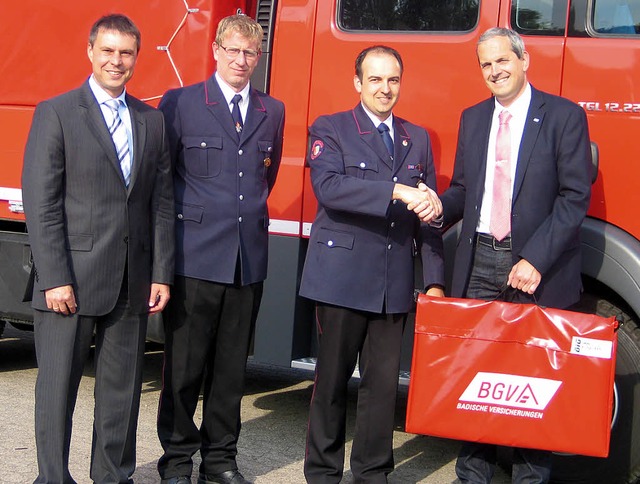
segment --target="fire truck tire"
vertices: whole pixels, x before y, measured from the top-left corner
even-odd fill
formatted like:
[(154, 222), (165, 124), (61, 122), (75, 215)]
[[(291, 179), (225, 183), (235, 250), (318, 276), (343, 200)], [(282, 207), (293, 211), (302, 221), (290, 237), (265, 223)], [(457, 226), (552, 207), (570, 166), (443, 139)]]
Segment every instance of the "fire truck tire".
[(2, 337), (5, 327), (5, 321), (0, 320), (0, 338)]
[[(586, 293), (582, 301), (585, 312), (595, 312), (602, 316), (616, 316), (622, 325), (618, 331), (618, 339), (615, 381), (617, 396), (613, 406), (617, 406), (611, 432), (610, 451), (608, 458), (598, 458), (565, 454), (554, 454), (551, 482), (555, 484), (575, 483), (586, 484), (640, 484), (640, 326), (629, 314), (607, 300)], [(508, 448), (500, 448), (498, 454), (499, 465), (510, 472), (512, 451)], [(580, 401), (576, 401), (576, 405), (580, 405)]]

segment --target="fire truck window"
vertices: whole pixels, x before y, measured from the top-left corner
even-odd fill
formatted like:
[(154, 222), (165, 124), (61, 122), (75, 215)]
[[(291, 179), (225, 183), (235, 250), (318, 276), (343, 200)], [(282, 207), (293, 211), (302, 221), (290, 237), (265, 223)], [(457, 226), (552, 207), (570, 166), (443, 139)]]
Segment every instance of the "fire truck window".
[(511, 22), (513, 29), (522, 34), (531, 35), (560, 36), (564, 35), (566, 23), (567, 4), (567, 0), (515, 0), (512, 2), (511, 15)]
[[(593, 7), (593, 29), (600, 34), (621, 34), (634, 35), (640, 32), (640, 2), (629, 2), (625, 0), (595, 0)], [(636, 7), (636, 12), (632, 12), (631, 3)], [(639, 20), (634, 22), (634, 13)]]
[(339, 0), (338, 11), (338, 24), (343, 30), (368, 31), (414, 31), (461, 32), (473, 30), (478, 23), (479, 11), (479, 0), (460, 0), (438, 1), (410, 0)]

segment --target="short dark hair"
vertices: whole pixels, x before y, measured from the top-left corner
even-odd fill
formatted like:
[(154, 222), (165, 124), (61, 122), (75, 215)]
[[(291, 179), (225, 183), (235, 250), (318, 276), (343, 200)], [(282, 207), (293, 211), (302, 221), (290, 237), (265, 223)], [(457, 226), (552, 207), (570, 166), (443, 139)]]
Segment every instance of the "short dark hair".
[(100, 30), (116, 31), (122, 34), (134, 36), (136, 42), (136, 46), (138, 53), (141, 47), (141, 35), (139, 30), (130, 18), (122, 14), (109, 14), (98, 19), (91, 28), (89, 35), (89, 44), (93, 46)]
[(398, 62), (400, 67), (400, 72), (402, 76), (403, 70), (403, 62), (400, 53), (396, 50), (390, 47), (383, 45), (375, 45), (367, 48), (360, 52), (356, 59), (355, 64), (355, 73), (362, 82), (362, 64), (364, 60), (369, 53), (383, 54), (387, 54), (395, 57)]

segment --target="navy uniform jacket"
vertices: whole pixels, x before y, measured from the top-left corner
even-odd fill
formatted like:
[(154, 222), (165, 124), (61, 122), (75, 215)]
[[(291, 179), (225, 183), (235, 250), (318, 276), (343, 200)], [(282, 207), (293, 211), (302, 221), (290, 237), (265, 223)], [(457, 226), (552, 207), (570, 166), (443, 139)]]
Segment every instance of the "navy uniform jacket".
[(174, 182), (176, 205), (176, 274), (221, 283), (233, 283), (237, 258), (240, 252), (242, 285), (264, 281), (267, 273), (268, 232), (269, 219), (267, 205), (267, 198), (275, 182), (281, 158), (284, 120), (284, 103), (251, 88), (249, 106), (240, 140), (236, 134), (229, 107), (215, 79), (212, 75), (206, 82), (166, 92), (159, 106), (166, 118), (174, 170)]
[[(532, 96), (518, 156), (512, 201), (511, 224), (512, 253), (514, 265), (523, 257), (542, 274), (541, 283), (534, 294), (539, 305), (562, 308), (567, 307), (579, 300), (581, 288), (580, 272), (581, 264), (579, 230), (589, 205), (591, 184), (592, 162), (587, 121), (583, 109), (569, 100), (532, 89)], [(466, 293), (473, 260), (476, 227), (479, 219), (485, 179), (488, 141), (495, 101), (491, 98), (463, 111), (460, 123), (454, 173), (450, 187), (441, 197), (444, 210), (444, 224), (449, 225), (463, 218), (462, 229), (456, 251), (451, 294), (455, 297), (463, 297)]]
[(360, 104), (353, 110), (318, 118), (311, 128), (311, 150), (309, 158), (313, 188), (318, 201), (318, 210), (312, 229), (302, 279), (300, 294), (314, 300), (349, 308), (379, 313), (406, 313), (412, 308), (414, 288), (414, 256), (416, 249), (421, 250), (424, 285), (443, 284), (442, 240), (438, 233), (420, 223), (414, 212), (408, 211), (404, 202), (391, 200), (395, 182), (415, 187), (420, 179), (435, 190), (435, 173), (429, 136), (424, 129), (394, 116), (395, 162), (391, 161), (380, 135)]

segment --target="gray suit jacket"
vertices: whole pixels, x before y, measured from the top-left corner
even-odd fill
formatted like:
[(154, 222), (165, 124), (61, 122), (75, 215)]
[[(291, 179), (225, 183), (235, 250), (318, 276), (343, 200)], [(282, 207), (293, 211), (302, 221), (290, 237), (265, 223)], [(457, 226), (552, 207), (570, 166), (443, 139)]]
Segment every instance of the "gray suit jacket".
[(80, 315), (95, 316), (108, 314), (116, 303), (127, 266), (130, 304), (135, 312), (146, 313), (151, 282), (172, 284), (174, 265), (174, 236), (173, 195), (170, 162), (163, 117), (159, 111), (128, 95), (127, 102), (132, 119), (134, 160), (130, 185), (126, 187), (111, 137), (98, 104), (87, 82), (79, 88), (41, 103), (36, 108), (26, 147), (22, 179), (24, 207), (35, 268), (35, 280), (32, 306), (37, 309), (47, 310), (43, 290), (69, 284), (73, 286)]

